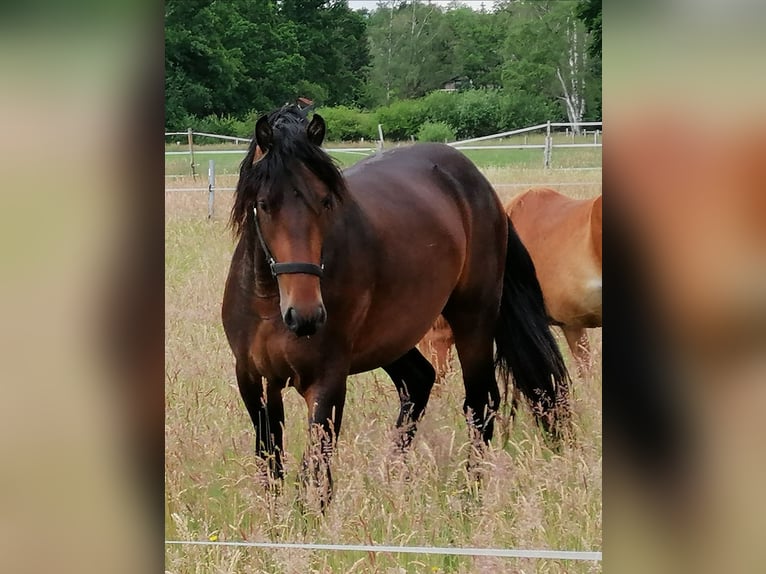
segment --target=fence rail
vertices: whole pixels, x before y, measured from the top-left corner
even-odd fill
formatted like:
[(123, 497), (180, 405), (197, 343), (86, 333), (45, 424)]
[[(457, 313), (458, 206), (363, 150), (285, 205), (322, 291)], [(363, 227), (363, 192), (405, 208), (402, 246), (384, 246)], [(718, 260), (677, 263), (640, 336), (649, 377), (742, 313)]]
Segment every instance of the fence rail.
[[(583, 122), (576, 124), (569, 122), (548, 122), (543, 124), (452, 142), (446, 144), (460, 150), (493, 150), (512, 149), (516, 150), (531, 149), (543, 150), (543, 163), (546, 168), (550, 168), (553, 148), (601, 148), (603, 144), (599, 141), (601, 134), (601, 129), (595, 129), (592, 133), (594, 139), (592, 143), (553, 143), (552, 129), (565, 127), (575, 129), (591, 127), (602, 128), (602, 122)], [(226, 141), (242, 142), (249, 144), (252, 139), (202, 132), (195, 132), (190, 128), (185, 132), (165, 132), (166, 137), (187, 135), (188, 150), (180, 151), (165, 151), (165, 156), (175, 156), (186, 155), (190, 157), (189, 166), (191, 175), (196, 178), (196, 167), (199, 165), (194, 163), (194, 136), (220, 139)], [(490, 140), (498, 139), (541, 130), (545, 130), (545, 140), (543, 144), (509, 144), (487, 145), (466, 145)], [(348, 153), (368, 155), (384, 148), (382, 125), (378, 125), (380, 140), (377, 147), (354, 147), (324, 148), (329, 153)], [(244, 150), (205, 150), (205, 154), (242, 154)]]
[(601, 561), (603, 553), (596, 551), (534, 550), (454, 547), (394, 546), (365, 544), (358, 545), (308, 543), (281, 543), (237, 541), (194, 541), (172, 540), (165, 541), (165, 545), (186, 545), (228, 547), (274, 548), (287, 549), (345, 551), (396, 553), (451, 555), (538, 559), (593, 561)]

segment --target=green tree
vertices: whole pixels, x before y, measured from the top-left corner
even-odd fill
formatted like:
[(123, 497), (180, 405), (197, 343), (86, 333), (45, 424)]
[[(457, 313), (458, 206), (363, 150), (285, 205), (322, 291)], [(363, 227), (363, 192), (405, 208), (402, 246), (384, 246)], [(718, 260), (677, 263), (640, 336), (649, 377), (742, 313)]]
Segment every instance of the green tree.
[(588, 104), (592, 112), (593, 119), (601, 120), (602, 114), (602, 19), (602, 0), (580, 0), (576, 9), (577, 16), (582, 20), (589, 34), (587, 51), (590, 57), (589, 70), (592, 80), (589, 84), (587, 92)]
[(442, 83), (460, 73), (454, 63), (451, 40), (448, 27), (444, 23), (444, 13), (440, 7), (415, 1), (388, 0), (380, 3), (379, 8), (370, 15), (369, 34), (373, 66), (370, 78), (370, 101), (377, 104), (387, 104), (394, 100), (420, 97), (431, 91), (440, 87)]
[[(294, 25), (298, 44), (298, 52), (305, 62), (301, 76), (293, 78), (294, 82), (300, 82), (303, 89), (313, 93), (296, 94), (316, 99), (318, 104), (335, 105), (339, 104), (350, 105), (357, 104), (363, 99), (370, 62), (369, 48), (367, 43), (365, 15), (350, 9), (346, 0), (281, 0), (280, 9), (282, 16)], [(319, 86), (313, 91), (312, 86)]]
[(602, 0), (579, 0), (576, 10), (577, 15), (583, 22), (590, 35), (588, 48), (589, 54), (600, 62), (602, 54)]
[(188, 1), (168, 0), (165, 5), (165, 62), (168, 111), (171, 118), (176, 120), (185, 113), (201, 115), (226, 112), (226, 103), (213, 95), (232, 90), (237, 84), (239, 62), (236, 55), (225, 48), (220, 16), (216, 13), (219, 7), (209, 0), (192, 0)]
[(293, 80), (302, 73), (304, 62), (298, 51), (295, 26), (281, 17), (277, 11), (274, 0), (233, 0), (226, 2), (207, 0), (167, 0), (165, 8), (166, 126), (182, 128), (187, 116), (203, 117), (214, 114), (220, 116), (228, 114), (241, 117), (254, 108), (263, 111), (296, 97)]
[(451, 55), (454, 65), (453, 70), (454, 76), (464, 76), (470, 80), (470, 85), (475, 88), (492, 88), (501, 86), (501, 72), (502, 56), (498, 47), (502, 46), (506, 31), (499, 17), (493, 13), (479, 12), (467, 7), (459, 6), (445, 12), (444, 22), (447, 28), (446, 33), (451, 39)]
[(587, 101), (594, 78), (593, 72), (589, 65), (586, 50), (586, 31), (581, 21), (576, 18), (575, 11), (576, 4), (572, 2), (514, 0), (503, 5), (501, 13), (508, 23), (508, 33), (504, 47), (504, 62), (502, 68), (503, 87), (506, 92), (515, 94), (528, 110), (536, 110), (548, 116), (536, 114), (536, 121), (564, 119), (577, 123), (585, 119), (588, 114)]

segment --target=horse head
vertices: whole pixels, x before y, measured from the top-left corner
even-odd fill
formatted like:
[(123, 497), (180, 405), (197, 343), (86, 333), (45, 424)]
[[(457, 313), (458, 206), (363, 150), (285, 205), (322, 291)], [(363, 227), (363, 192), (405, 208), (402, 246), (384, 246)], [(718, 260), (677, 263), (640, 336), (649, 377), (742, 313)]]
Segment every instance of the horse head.
[(335, 209), (344, 195), (345, 185), (339, 169), (321, 148), (325, 133), (325, 121), (316, 113), (309, 123), (300, 109), (284, 108), (257, 120), (251, 149), (241, 167), (232, 220), (238, 232), (252, 232), (255, 237), (255, 276), (269, 275), (277, 284), (282, 317), (286, 326), (299, 337), (312, 335), (326, 323), (327, 314), (322, 297), (321, 282), (325, 272), (323, 257), (324, 240), (335, 214)]

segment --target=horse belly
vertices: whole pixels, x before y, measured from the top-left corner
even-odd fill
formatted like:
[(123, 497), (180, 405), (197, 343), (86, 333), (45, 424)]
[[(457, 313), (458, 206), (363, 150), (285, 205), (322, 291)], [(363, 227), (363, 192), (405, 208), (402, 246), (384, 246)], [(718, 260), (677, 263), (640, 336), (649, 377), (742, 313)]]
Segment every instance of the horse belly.
[[(460, 261), (456, 258), (454, 265), (448, 265), (436, 273), (429, 275), (401, 275), (393, 282), (378, 287), (373, 294), (357, 335), (354, 341), (352, 355), (352, 372), (359, 372), (382, 366), (396, 360), (408, 351), (415, 347), (441, 313), (454, 288), (459, 276)], [(423, 269), (430, 269), (425, 261), (421, 266), (421, 274)]]
[(431, 326), (440, 313), (449, 294), (441, 296), (435, 295), (432, 304), (426, 308), (410, 309), (404, 309), (400, 312), (390, 312), (386, 315), (374, 314), (366, 321), (354, 345), (351, 368), (352, 372), (361, 372), (383, 366), (394, 361), (416, 346)]
[(530, 246), (530, 254), (536, 267), (547, 310), (552, 320), (559, 324), (577, 327), (595, 327), (601, 325), (602, 305), (602, 277), (601, 266), (595, 261), (586, 241), (581, 241), (574, 244), (562, 245)]

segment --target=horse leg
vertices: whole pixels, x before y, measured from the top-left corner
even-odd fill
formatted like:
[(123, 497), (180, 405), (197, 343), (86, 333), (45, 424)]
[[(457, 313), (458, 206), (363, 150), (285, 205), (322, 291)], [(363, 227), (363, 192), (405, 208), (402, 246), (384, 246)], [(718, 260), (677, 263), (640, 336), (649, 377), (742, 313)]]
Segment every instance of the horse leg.
[(383, 367), (395, 384), (401, 403), (400, 413), (396, 423), (396, 427), (398, 431), (397, 440), (397, 447), (403, 454), (409, 447), (415, 434), (417, 423), (422, 416), (430, 395), (435, 379), (436, 374), (433, 367), (417, 348), (413, 348), (397, 360)]
[[(240, 394), (251, 418), (255, 432), (255, 455), (264, 462), (272, 479), (283, 479), (284, 475), (281, 458), (282, 442), (282, 425), (284, 421), (284, 416), (280, 388), (277, 383), (268, 382), (269, 407), (264, 397), (262, 376), (255, 371), (242, 366), (238, 362), (236, 370), (237, 380)], [(267, 475), (264, 482), (269, 483)], [(276, 393), (272, 392), (274, 388), (278, 389)]]
[(333, 484), (330, 466), (330, 460), (335, 447), (341, 426), (346, 390), (346, 376), (333, 379), (331, 383), (318, 381), (310, 385), (302, 393), (308, 408), (308, 418), (309, 440), (302, 462), (302, 482), (310, 505), (323, 511), (332, 499)]
[(271, 379), (267, 381), (267, 411), (269, 432), (272, 439), (272, 454), (269, 460), (271, 473), (273, 477), (281, 480), (284, 479), (284, 472), (282, 456), (283, 450), (284, 408), (282, 395), (282, 391), (285, 386), (285, 381)]
[(488, 444), (493, 435), (495, 415), (499, 406), (500, 397), (495, 372), (493, 353), (492, 325), (491, 321), (477, 322), (475, 315), (469, 315), (449, 318), (454, 334), (456, 348), (462, 371), (466, 396), (463, 407), (467, 420), (472, 441), (479, 450), (483, 450), (483, 444)]
[(591, 356), (588, 336), (586, 330), (582, 328), (576, 328), (563, 326), (562, 329), (568, 345), (576, 363), (578, 377), (583, 378), (589, 369)]
[(435, 367), (437, 375), (440, 381), (445, 380), (450, 364), (451, 341), (443, 340), (440, 339), (434, 342), (434, 347), (433, 351)]

